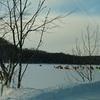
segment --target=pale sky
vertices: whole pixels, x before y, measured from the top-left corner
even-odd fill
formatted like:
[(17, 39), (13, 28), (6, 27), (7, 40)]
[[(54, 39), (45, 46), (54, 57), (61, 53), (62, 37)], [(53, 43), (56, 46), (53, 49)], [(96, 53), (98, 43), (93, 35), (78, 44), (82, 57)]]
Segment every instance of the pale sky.
[[(91, 30), (95, 31), (97, 26), (100, 27), (100, 0), (46, 0), (44, 6), (47, 6), (46, 11), (45, 9), (41, 15), (40, 13), (40, 18), (42, 19), (47, 14), (45, 14), (48, 10), (50, 7), (51, 9), (49, 16), (50, 18), (55, 17), (61, 15), (65, 15), (74, 10), (76, 10), (76, 11), (61, 20), (62, 22), (55, 21), (55, 24), (60, 26), (53, 29), (49, 30), (49, 33), (44, 33), (43, 39), (43, 43), (39, 49), (42, 50), (49, 52), (59, 52), (68, 53), (72, 54), (72, 48), (75, 48), (76, 42), (76, 38), (80, 38), (82, 32), (86, 32), (86, 27), (89, 26)], [(27, 48), (36, 48), (39, 41), (39, 35), (36, 33), (33, 34), (28, 36), (28, 38), (24, 47)], [(31, 11), (36, 10), (36, 8), (38, 4), (39, 0), (28, 0), (32, 2), (33, 8), (31, 7), (28, 9)]]
[[(55, 17), (59, 15), (63, 15), (68, 13), (76, 9), (78, 10), (74, 12), (70, 15), (63, 19), (62, 20), (63, 23), (57, 23), (62, 27), (58, 27), (54, 29), (48, 31), (51, 33), (45, 33), (43, 37), (43, 43), (41, 47), (38, 49), (50, 52), (59, 52), (68, 53), (72, 54), (72, 48), (75, 48), (76, 42), (76, 38), (80, 38), (81, 37), (81, 33), (85, 31), (86, 33), (86, 27), (89, 25), (92, 31), (96, 30), (97, 25), (99, 28), (100, 24), (100, 0), (59, 0), (61, 1), (55, 0), (46, 0), (45, 5), (49, 6), (46, 8), (51, 8), (50, 17), (53, 16)], [(36, 47), (36, 44), (38, 44), (37, 39), (38, 41), (37, 37), (40, 37), (36, 34), (34, 34), (28, 41), (25, 46), (27, 49), (27, 47), (30, 48)], [(34, 0), (34, 4), (35, 2), (35, 0)]]

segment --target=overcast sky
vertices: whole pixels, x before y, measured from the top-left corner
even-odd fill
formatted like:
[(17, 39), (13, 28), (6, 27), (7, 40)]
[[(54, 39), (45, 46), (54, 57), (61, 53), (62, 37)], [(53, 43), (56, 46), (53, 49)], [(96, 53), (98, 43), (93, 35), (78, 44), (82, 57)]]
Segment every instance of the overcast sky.
[[(76, 42), (75, 44), (76, 38), (80, 38), (82, 32), (86, 32), (86, 28), (89, 24), (90, 29), (94, 31), (98, 25), (99, 28), (100, 24), (100, 0), (46, 0), (45, 5), (47, 5), (47, 9), (51, 8), (51, 11), (49, 16), (51, 17), (51, 16), (55, 17), (59, 15), (65, 15), (70, 12), (76, 9), (78, 9), (77, 10), (68, 16), (66, 18), (62, 19), (62, 23), (57, 22), (61, 27), (56, 28), (48, 31), (51, 33), (45, 33), (43, 37), (43, 43), (41, 47), (38, 49), (50, 52), (61, 52), (68, 53), (72, 54), (72, 48), (75, 48)], [(35, 34), (29, 39), (28, 39), (26, 44), (25, 47), (32, 48), (36, 47), (36, 46), (38, 43), (38, 38), (36, 37), (40, 37), (36, 34)], [(37, 5), (37, 1), (39, 0), (30, 0), (34, 3), (33, 4)]]

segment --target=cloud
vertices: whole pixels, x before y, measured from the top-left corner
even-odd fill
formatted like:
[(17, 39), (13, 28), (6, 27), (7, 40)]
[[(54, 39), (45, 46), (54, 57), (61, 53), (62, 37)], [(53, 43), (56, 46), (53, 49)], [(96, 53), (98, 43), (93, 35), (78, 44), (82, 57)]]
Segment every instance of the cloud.
[(100, 0), (74, 0), (76, 4), (80, 10), (80, 12), (85, 12), (86, 14), (95, 15), (95, 14), (100, 15)]
[[(91, 31), (96, 29), (97, 26), (100, 26), (100, 17), (99, 19), (100, 11), (100, 0), (46, 0), (44, 6), (46, 5), (48, 6), (47, 9), (51, 7), (50, 18), (55, 17), (59, 15), (65, 14), (73, 10), (77, 9), (77, 11), (73, 13), (69, 16), (61, 20), (65, 23), (63, 23), (56, 21), (55, 22), (56, 24), (62, 26), (48, 31), (52, 33), (45, 33), (43, 37), (43, 45), (39, 48), (42, 50), (48, 51), (51, 52), (58, 52), (71, 53), (73, 47), (74, 49), (75, 47), (75, 41), (77, 37), (80, 38), (81, 36), (81, 32), (85, 30), (87, 25), (90, 25), (91, 29)], [(38, 44), (40, 36), (40, 35), (36, 33), (32, 33), (31, 35), (30, 33), (25, 43), (25, 48), (36, 48)], [(28, 0), (33, 3), (32, 4), (30, 8), (28, 9), (30, 12), (34, 12), (34, 9), (35, 11), (39, 2), (39, 0)], [(39, 17), (40, 19), (44, 19), (45, 18), (44, 11)], [(41, 24), (37, 22), (36, 22), (36, 24)]]
[(51, 8), (53, 12), (58, 12), (62, 13), (63, 12), (67, 12), (68, 10), (68, 12), (73, 10), (76, 9), (75, 2), (74, 2), (71, 0), (58, 0), (60, 1), (56, 0), (47, 0), (46, 2), (47, 6)]
[(52, 11), (61, 12), (72, 11), (70, 10), (78, 9), (79, 14), (80, 13), (83, 12), (87, 14), (93, 15), (98, 14), (96, 15), (100, 15), (100, 0), (59, 0), (61, 1), (55, 0), (46, 0), (46, 5), (52, 9)]
[[(81, 34), (82, 32), (86, 32), (86, 28), (89, 24), (90, 28), (90, 30), (93, 31), (95, 31), (97, 26), (100, 26), (99, 17), (93, 16), (95, 17), (91, 17), (86, 15), (81, 15), (79, 16), (75, 15), (71, 15), (69, 16), (64, 19), (61, 20), (65, 23), (55, 22), (59, 24), (58, 25), (62, 26), (48, 31), (52, 32), (50, 33), (45, 33), (43, 37), (43, 44), (39, 49), (50, 52), (57, 52), (72, 53), (72, 48), (75, 48), (76, 43), (74, 42), (76, 42), (76, 38), (79, 38), (80, 40), (81, 41)], [(39, 39), (39, 35), (37, 34), (33, 34), (30, 39), (31, 40), (27, 40), (26, 47), (33, 47), (31, 46), (35, 47), (37, 46)], [(54, 16), (56, 15), (51, 15)], [(81, 43), (80, 41), (80, 45)]]
[[(79, 14), (77, 13), (82, 14), (83, 14), (83, 13), (87, 15), (100, 15), (100, 0), (58, 0), (60, 1), (56, 0), (45, 0), (44, 6), (47, 6), (47, 9), (51, 8), (51, 12), (54, 13), (61, 13), (59, 14), (70, 12), (73, 10), (77, 9), (77, 12), (76, 10), (75, 14)], [(36, 9), (38, 4), (39, 0), (30, 0), (32, 3), (33, 8)]]

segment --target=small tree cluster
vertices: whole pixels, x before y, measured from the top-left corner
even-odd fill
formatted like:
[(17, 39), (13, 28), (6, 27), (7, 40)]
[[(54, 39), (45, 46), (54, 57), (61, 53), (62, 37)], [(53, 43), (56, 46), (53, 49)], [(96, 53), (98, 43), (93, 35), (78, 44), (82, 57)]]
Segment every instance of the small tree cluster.
[[(93, 79), (94, 74), (93, 76), (92, 62), (92, 58), (91, 60), (92, 56), (96, 56), (98, 54), (99, 50), (99, 44), (100, 36), (99, 38), (98, 26), (96, 30), (97, 31), (92, 32), (90, 31), (90, 27), (88, 27), (90, 26), (86, 27), (86, 33), (83, 33), (82, 31), (82, 36), (81, 41), (82, 39), (82, 45), (80, 45), (78, 44), (78, 40), (76, 40), (76, 50), (73, 50), (73, 52), (74, 54), (82, 57), (83, 56), (87, 56), (88, 58), (89, 59), (85, 59), (83, 60), (88, 60), (89, 63), (86, 65), (85, 63), (85, 66), (82, 62), (81, 64), (82, 61), (80, 62), (79, 67), (80, 68), (76, 69), (77, 75), (78, 73), (84, 82), (87, 80), (90, 81), (94, 80)], [(88, 66), (88, 69), (84, 67)]]
[[(8, 37), (10, 38), (10, 40), (14, 46), (15, 47), (12, 53), (14, 55), (7, 59), (10, 60), (9, 65), (8, 67), (5, 66), (1, 58), (0, 63), (0, 67), (1, 65), (0, 74), (2, 86), (2, 91), (4, 86), (10, 86), (11, 83), (13, 79), (14, 74), (17, 68), (17, 71), (17, 88), (20, 88), (22, 80), (23, 77), (26, 70), (27, 70), (28, 64), (27, 62), (26, 68), (25, 66), (23, 70), (22, 67), (22, 56), (23, 58), (22, 52), (23, 46), (27, 37), (29, 34), (38, 33), (40, 34), (40, 37), (39, 42), (37, 46), (36, 50), (41, 46), (43, 42), (42, 39), (44, 32), (45, 32), (49, 29), (54, 28), (55, 25), (54, 24), (53, 22), (56, 20), (59, 20), (64, 17), (68, 16), (68, 15), (73, 12), (68, 13), (66, 16), (61, 16), (61, 15), (50, 19), (48, 18), (50, 11), (50, 9), (49, 9), (44, 18), (45, 19), (40, 20), (39, 24), (37, 24), (37, 20), (39, 20), (39, 16), (41, 13), (46, 7), (44, 4), (45, 0), (40, 0), (37, 7), (36, 11), (32, 12), (31, 11), (31, 15), (27, 16), (27, 14), (29, 10), (28, 8), (31, 4), (29, 0), (1, 0), (0, 2), (0, 6), (2, 9), (1, 15), (0, 18), (0, 31), (3, 35), (2, 36), (3, 38)], [(18, 62), (15, 63), (16, 49), (17, 47), (18, 49)], [(35, 54), (31, 55), (30, 60), (34, 55)], [(33, 6), (32, 10), (34, 8)], [(54, 26), (52, 26), (53, 24)]]

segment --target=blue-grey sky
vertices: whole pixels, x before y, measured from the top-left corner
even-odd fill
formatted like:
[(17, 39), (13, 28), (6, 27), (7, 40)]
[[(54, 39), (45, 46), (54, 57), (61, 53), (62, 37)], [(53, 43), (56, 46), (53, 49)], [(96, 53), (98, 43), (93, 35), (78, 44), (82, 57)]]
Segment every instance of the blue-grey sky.
[(48, 6), (48, 7), (52, 8), (52, 10), (59, 12), (65, 12), (66, 14), (66, 11), (70, 11), (74, 9), (78, 9), (79, 13), (80, 12), (84, 11), (83, 12), (85, 11), (86, 13), (90, 13), (91, 15), (96, 14), (100, 14), (100, 0), (63, 0), (59, 1), (57, 0), (53, 0), (49, 1), (51, 0), (46, 0), (46, 2)]
[[(76, 9), (78, 9), (70, 15), (63, 19), (62, 20), (63, 23), (57, 22), (55, 23), (58, 24), (62, 27), (60, 27), (50, 30), (50, 33), (45, 33), (43, 37), (43, 43), (41, 47), (38, 49), (50, 52), (57, 52), (72, 53), (72, 48), (75, 48), (75, 42), (76, 38), (80, 38), (82, 32), (86, 32), (86, 26), (88, 26), (89, 25), (91, 30), (95, 30), (97, 26), (100, 26), (100, 0), (46, 0), (45, 3), (46, 6), (47, 4), (47, 9), (51, 8), (50, 17), (55, 17), (59, 15), (65, 15), (70, 12)], [(33, 48), (34, 46), (35, 48), (38, 43), (38, 35), (34, 34), (28, 41), (25, 46), (26, 47)], [(37, 4), (37, 1), (39, 0), (30, 0), (34, 3), (32, 4)], [(43, 16), (44, 15), (40, 15), (41, 19)]]
[[(61, 52), (68, 53), (72, 54), (72, 48), (76, 49), (75, 48), (76, 44), (76, 38), (79, 38), (80, 42), (80, 46), (82, 42), (81, 39), (81, 34), (86, 32), (86, 28), (88, 25), (92, 33), (93, 32), (95, 31), (97, 26), (98, 26), (100, 33), (100, 0), (45, 0), (44, 7), (47, 6), (47, 7), (44, 11), (40, 13), (39, 18), (37, 18), (38, 21), (34, 22), (37, 24), (35, 25), (40, 24), (40, 20), (44, 19), (49, 8), (51, 8), (49, 16), (49, 20), (50, 18), (54, 18), (60, 15), (65, 15), (75, 10), (76, 11), (72, 13), (68, 16), (64, 18), (59, 21), (58, 20), (54, 22), (54, 24), (60, 26), (50, 30), (49, 31), (44, 33), (43, 39), (43, 43), (39, 49), (42, 50), (50, 52)], [(40, 36), (40, 34), (34, 33), (30, 34), (29, 34), (24, 46), (26, 48), (36, 48), (38, 44)], [(30, 4), (32, 5), (28, 6), (27, 13), (28, 16), (27, 17), (23, 17), (25, 18), (29, 17), (31, 13), (35, 13), (33, 12), (37, 10), (38, 4), (40, 0), (27, 0), (32, 3)], [(0, 16), (7, 11), (7, 10), (2, 7), (4, 6), (0, 6), (0, 11), (1, 15)], [(10, 0), (11, 2), (10, 6), (12, 6), (12, 0)], [(24, 0), (23, 1), (24, 3)]]

